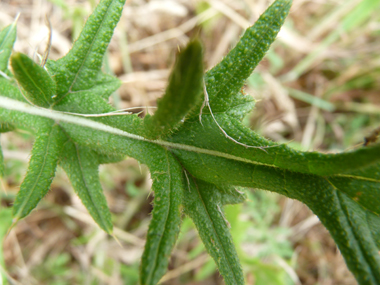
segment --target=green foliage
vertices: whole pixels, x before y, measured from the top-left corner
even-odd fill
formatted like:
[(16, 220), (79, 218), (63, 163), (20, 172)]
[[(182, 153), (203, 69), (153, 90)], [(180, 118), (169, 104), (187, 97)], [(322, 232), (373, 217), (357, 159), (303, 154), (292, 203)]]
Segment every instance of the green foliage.
[[(179, 54), (164, 96), (158, 103), (158, 109), (154, 115), (143, 120), (135, 115), (113, 116), (101, 116), (115, 109), (105, 101), (120, 84), (118, 80), (101, 72), (102, 60), (113, 31), (118, 21), (124, 4), (123, 0), (102, 0), (88, 20), (82, 32), (69, 53), (57, 61), (48, 61), (45, 69), (34, 63), (24, 55), (17, 53), (12, 56), (12, 70), (17, 83), (11, 78), (0, 78), (0, 121), (21, 128), (32, 129), (36, 137), (28, 170), (16, 199), (13, 211), (16, 220), (28, 215), (49, 189), (58, 163), (68, 174), (73, 187), (95, 221), (108, 233), (112, 233), (111, 217), (98, 179), (98, 166), (103, 163), (115, 162), (129, 156), (148, 166), (153, 180), (154, 206), (140, 269), (140, 284), (157, 284), (167, 269), (170, 255), (178, 236), (183, 212), (193, 220), (206, 247), (227, 284), (244, 284), (244, 278), (228, 227), (223, 205), (243, 202), (246, 196), (238, 187), (251, 187), (276, 192), (304, 203), (318, 216), (334, 238), (350, 269), (361, 284), (378, 284), (380, 277), (380, 257), (378, 253), (380, 242), (379, 196), (380, 182), (380, 144), (375, 144), (352, 151), (338, 154), (324, 154), (316, 152), (302, 152), (266, 140), (243, 125), (241, 120), (254, 106), (253, 98), (240, 94), (241, 87), (268, 50), (284, 21), (291, 5), (291, 0), (277, 0), (242, 37), (234, 49), (217, 65), (203, 76), (202, 49), (198, 40), (193, 40)], [(7, 66), (13, 41), (0, 46), (9, 55), (0, 59), (0, 66)], [(264, 270), (262, 265), (252, 261), (252, 270), (259, 273)], [(88, 118), (82, 118), (78, 114), (99, 114)], [(264, 280), (269, 274), (262, 274), (260, 278)]]
[(244, 276), (232, 240), (228, 227), (229, 225), (222, 210), (222, 196), (226, 191), (223, 189), (219, 190), (217, 186), (190, 177), (187, 191), (185, 191), (184, 200), (185, 212), (194, 222), (201, 238), (206, 248), (215, 261), (221, 274), (227, 284), (244, 284)]
[(0, 36), (0, 71), (4, 72), (5, 74), (8, 70), (8, 66), (9, 58), (11, 54), (14, 43), (16, 39), (16, 22), (6, 27), (1, 31)]
[(63, 144), (65, 144), (66, 138), (58, 125), (47, 125), (45, 129), (39, 132), (34, 143), (27, 173), (21, 185), (13, 207), (13, 214), (16, 220), (17, 220), (26, 216), (34, 209), (42, 198), (46, 195), (49, 190), (52, 180), (55, 175), (56, 168)]
[(16, 53), (12, 55), (11, 62), (12, 69), (15, 77), (21, 86), (25, 91), (24, 95), (28, 100), (30, 102), (35, 105), (46, 108), (50, 107), (53, 104), (56, 92), (56, 88), (55, 83), (44, 68), (40, 66), (33, 62), (30, 58), (25, 55), (21, 53)]
[(151, 138), (165, 137), (170, 132), (174, 132), (185, 120), (188, 114), (201, 99), (202, 82), (203, 74), (202, 51), (201, 43), (197, 40), (193, 40), (183, 51), (179, 53), (177, 60), (170, 77), (169, 84), (163, 97), (157, 102), (158, 108), (153, 116), (146, 116), (144, 121), (148, 134)]

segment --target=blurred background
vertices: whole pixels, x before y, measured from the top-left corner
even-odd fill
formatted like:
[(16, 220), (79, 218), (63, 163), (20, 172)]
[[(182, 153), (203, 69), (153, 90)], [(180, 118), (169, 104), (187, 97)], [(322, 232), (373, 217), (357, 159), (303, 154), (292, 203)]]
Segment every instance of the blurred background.
[[(257, 100), (256, 108), (243, 122), (265, 137), (305, 151), (337, 152), (361, 147), (364, 138), (380, 125), (380, 0), (294, 0), (291, 12), (275, 43), (245, 85), (245, 92)], [(51, 190), (33, 213), (22, 221), (6, 236), (7, 227), (11, 221), (10, 208), (25, 173), (33, 139), (32, 135), (21, 130), (1, 135), (1, 144), (5, 155), (6, 174), (1, 183), (0, 238), (4, 240), (0, 255), (0, 273), (5, 274), (16, 284), (137, 284), (139, 263), (152, 208), (151, 182), (147, 168), (131, 159), (115, 164), (100, 166), (101, 181), (113, 216), (115, 234), (123, 247), (97, 227), (72, 189), (64, 172), (59, 168)], [(207, 69), (213, 67), (235, 44), (244, 30), (253, 23), (272, 1), (264, 0), (150, 0), (127, 0), (121, 20), (116, 29), (105, 60), (104, 70), (115, 75), (123, 81), (122, 86), (109, 100), (117, 108), (140, 107), (143, 112), (163, 94), (177, 48), (185, 45), (200, 25)], [(329, 234), (314, 215), (302, 203), (259, 190), (250, 189), (245, 205), (227, 206), (225, 210), (246, 277), (247, 284), (356, 284)], [(86, 19), (98, 2), (97, 0), (0, 0), (0, 28), (10, 24), (18, 13), (18, 38), (14, 49), (35, 58), (45, 50), (48, 37), (45, 15), (49, 16), (53, 30), (53, 37), (50, 58), (56, 59), (66, 54), (81, 30)], [(192, 222), (185, 216), (177, 244), (173, 252), (168, 272), (162, 279), (162, 284), (224, 284), (211, 259), (205, 251)]]

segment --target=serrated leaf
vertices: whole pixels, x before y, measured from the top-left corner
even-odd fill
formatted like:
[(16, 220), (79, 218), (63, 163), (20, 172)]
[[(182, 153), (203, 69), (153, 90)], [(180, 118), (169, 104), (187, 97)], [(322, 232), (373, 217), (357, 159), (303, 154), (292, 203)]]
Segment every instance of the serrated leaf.
[(88, 211), (95, 221), (103, 230), (109, 234), (112, 234), (113, 227), (110, 212), (99, 179), (98, 171), (99, 163), (97, 156), (93, 151), (78, 146), (71, 142), (69, 142), (65, 145), (60, 162), (60, 164), (67, 174), (75, 191)]
[[(308, 173), (320, 175), (343, 174), (371, 165), (379, 160), (380, 144), (358, 149), (348, 152), (333, 154), (324, 154), (317, 152), (307, 152), (297, 151), (284, 145), (279, 145), (267, 140), (253, 132), (242, 124), (239, 120), (224, 113), (214, 114), (213, 118), (210, 114), (203, 114), (202, 124), (199, 123), (198, 118), (194, 118), (185, 122), (182, 128), (167, 140), (174, 142), (197, 147), (207, 154), (207, 152), (215, 156), (223, 157), (238, 161), (260, 165), (266, 165), (303, 173)], [(226, 138), (223, 133), (216, 124), (214, 118), (215, 118), (222, 129), (228, 134), (246, 146), (240, 145)], [(265, 147), (261, 150), (259, 147)]]
[(16, 197), (13, 208), (13, 214), (16, 220), (20, 219), (28, 215), (37, 205), (42, 198), (46, 195), (50, 188), (51, 183), (54, 177), (58, 159), (62, 149), (62, 145), (67, 138), (61, 129), (58, 125), (47, 125), (45, 129), (40, 129), (33, 146), (31, 157), (26, 175), (21, 185)]
[(12, 52), (13, 46), (16, 39), (17, 33), (17, 29), (16, 22), (15, 22), (3, 29), (0, 33), (0, 71), (5, 72), (7, 72), (9, 59)]
[[(152, 189), (154, 192), (154, 203), (151, 222), (149, 227), (145, 249), (142, 258), (140, 270), (140, 284), (145, 285), (153, 285), (157, 284), (167, 269), (170, 255), (176, 241), (180, 228), (181, 218), (180, 203), (181, 205), (184, 186), (182, 176), (182, 168), (172, 155), (168, 151), (158, 147), (154, 147), (145, 155), (146, 159), (142, 161), (147, 164), (151, 172), (153, 183)], [(155, 155), (156, 159), (149, 158), (150, 153)]]
[(111, 94), (118, 89), (121, 85), (121, 81), (117, 78), (111, 75), (103, 73), (104, 72), (99, 72), (94, 85), (90, 90), (95, 95), (101, 96), (104, 99), (108, 99)]
[(89, 89), (94, 86), (103, 62), (103, 57), (112, 36), (114, 28), (119, 20), (125, 0), (102, 0), (88, 19), (79, 37), (75, 42), (68, 54), (56, 61), (56, 63), (50, 67), (52, 73), (55, 77), (58, 86), (57, 93), (58, 101), (70, 93)]
[(380, 279), (380, 256), (378, 253), (378, 246), (379, 238), (368, 223), (368, 216), (376, 220), (378, 225), (380, 217), (373, 214), (366, 210), (349, 198), (343, 193), (336, 191), (335, 192), (331, 186), (324, 189), (319, 188), (319, 193), (313, 197), (307, 197), (304, 201), (318, 216), (327, 228), (333, 237), (346, 261), (347, 265), (360, 284), (377, 284)]
[[(202, 171), (195, 174), (199, 177), (202, 172), (203, 178), (208, 178), (210, 182), (217, 183), (225, 183), (226, 180), (230, 180), (234, 177), (233, 184), (247, 187), (251, 187), (273, 191), (303, 202), (311, 208), (330, 232), (342, 253), (350, 269), (361, 284), (377, 284), (373, 280), (378, 280), (379, 274), (380, 262), (377, 247), (379, 244), (379, 229), (380, 217), (363, 208), (341, 191), (332, 186), (326, 178), (313, 175), (308, 175), (277, 169), (270, 167), (261, 165), (251, 166), (247, 164), (243, 167), (231, 168), (231, 164), (223, 170), (222, 168), (210, 163), (203, 157)], [(213, 175), (218, 168), (219, 174), (216, 178), (210, 175), (204, 175), (208, 168), (213, 170)], [(220, 178), (228, 174), (227, 169), (231, 176), (225, 180)], [(219, 161), (218, 165), (224, 164)], [(180, 162), (186, 167), (183, 161)]]
[(24, 94), (30, 102), (38, 106), (48, 108), (55, 100), (56, 87), (55, 83), (46, 70), (42, 67), (37, 64), (27, 56), (21, 53), (14, 53), (11, 58), (11, 64), (15, 77), (21, 87), (25, 90)]
[[(87, 119), (73, 119), (70, 124), (64, 123), (66, 117), (72, 117), (65, 114), (65, 117), (59, 117), (66, 130), (77, 142), (102, 151), (113, 153), (125, 153), (140, 160), (144, 159), (144, 156), (150, 156), (149, 152), (143, 152), (147, 149), (154, 148), (155, 143), (170, 147), (171, 152), (175, 153), (183, 166), (196, 177), (218, 185), (225, 184), (240, 185), (244, 187), (252, 187), (274, 191), (292, 198), (302, 201), (311, 207), (307, 199), (314, 196), (320, 192), (324, 195), (321, 191), (326, 187), (335, 190), (324, 177), (313, 175), (308, 175), (293, 171), (289, 171), (279, 166), (272, 165), (254, 164), (249, 160), (243, 160), (232, 154), (238, 147), (225, 138), (225, 145), (223, 150), (215, 151), (194, 146), (186, 141), (174, 143), (162, 141), (152, 141), (113, 129), (106, 130), (109, 133), (94, 132), (89, 129), (77, 127), (71, 124), (83, 124), (82, 121), (99, 124)], [(343, 155), (344, 161), (349, 162), (345, 167), (347, 172), (351, 166), (357, 173), (364, 172), (363, 168), (371, 170), (368, 176), (377, 176), (379, 171), (373, 168), (374, 162), (380, 160), (377, 144)], [(326, 155), (314, 153), (314, 169), (318, 166), (318, 157), (324, 166), (328, 162), (337, 158), (341, 166), (341, 155)], [(341, 250), (347, 260), (351, 258), (355, 259), (361, 253), (356, 250)], [(291, 158), (298, 154), (291, 150), (287, 153), (286, 148), (282, 148), (280, 154)], [(220, 139), (213, 138), (213, 132), (208, 131), (211, 142), (219, 143)], [(19, 109), (25, 112), (34, 112), (34, 107)], [(105, 130), (106, 126), (100, 124), (95, 126), (99, 130)], [(355, 278), (363, 278), (359, 275), (367, 269), (360, 269)], [(340, 243), (339, 236), (332, 232), (333, 237)], [(310, 154), (297, 152), (302, 158)], [(203, 121), (204, 125), (214, 123), (209, 118), (209, 122)], [(54, 112), (42, 115), (50, 118)], [(330, 232), (334, 230), (332, 226), (326, 225)], [(319, 199), (321, 205), (327, 202), (323, 199)], [(221, 125), (226, 128), (231, 126), (225, 123)], [(254, 136), (243, 130), (248, 137)], [(376, 227), (371, 226), (371, 232), (375, 231)], [(270, 156), (271, 154), (262, 151), (264, 155)], [(378, 252), (368, 252), (372, 256)], [(290, 165), (295, 165), (295, 161), (291, 161)], [(16, 106), (23, 103), (18, 103), (11, 106)], [(378, 225), (372, 221), (371, 225)], [(355, 160), (360, 161), (358, 165)]]
[[(120, 80), (110, 75), (104, 74), (100, 72), (94, 86), (87, 90), (73, 92), (69, 94), (60, 100), (58, 104), (54, 106), (54, 109), (59, 110), (69, 111), (75, 113), (89, 114), (115, 111), (115, 109), (107, 103), (106, 105), (102, 102), (108, 102), (108, 98), (115, 90), (119, 88), (121, 84)], [(98, 97), (100, 98), (93, 98)]]
[[(185, 213), (190, 216), (196, 226), (200, 236), (207, 250), (214, 260), (226, 284), (244, 284), (244, 277), (236, 251), (227, 225), (228, 221), (226, 220), (222, 211), (223, 207), (221, 194), (217, 188), (213, 185), (194, 178), (190, 176), (189, 180), (189, 188), (184, 190), (184, 197)], [(220, 192), (225, 192), (225, 189)]]
[(182, 124), (189, 113), (196, 105), (200, 101), (201, 97), (203, 82), (203, 66), (202, 47), (199, 40), (193, 40), (179, 53), (174, 67), (169, 79), (169, 83), (164, 95), (157, 103), (158, 108), (153, 116), (146, 116), (144, 121), (149, 137), (152, 138), (164, 137), (178, 128)]
[(2, 77), (0, 77), (0, 88), (1, 96), (3, 96), (17, 100), (23, 102), (27, 102), (23, 96), (20, 90), (13, 80), (8, 80)]
[(238, 43), (219, 64), (206, 73), (205, 80), (210, 103), (212, 109), (214, 113), (228, 110), (236, 101), (235, 95), (238, 95), (241, 87), (257, 65), (262, 59), (272, 43), (275, 39), (289, 11), (292, 0), (277, 0), (263, 13), (253, 26), (247, 29)]

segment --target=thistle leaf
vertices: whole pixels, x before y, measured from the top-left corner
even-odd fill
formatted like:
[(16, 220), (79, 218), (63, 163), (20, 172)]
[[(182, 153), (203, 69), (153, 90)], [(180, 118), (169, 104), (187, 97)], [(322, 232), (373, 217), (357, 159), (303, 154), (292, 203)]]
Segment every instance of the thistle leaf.
[(42, 67), (38, 65), (25, 55), (21, 53), (14, 53), (11, 58), (11, 64), (15, 77), (20, 85), (25, 91), (25, 95), (30, 102), (38, 106), (48, 108), (55, 100), (56, 87), (55, 83), (50, 76), (46, 70)]
[(102, 0), (88, 19), (79, 37), (75, 42), (69, 53), (55, 62), (55, 64), (50, 66), (50, 69), (55, 78), (58, 87), (57, 92), (57, 97), (58, 101), (70, 93), (90, 89), (95, 85), (102, 65), (104, 55), (113, 33), (114, 28), (119, 20), (125, 0)]
[(9, 25), (3, 29), (0, 33), (0, 71), (4, 72), (5, 73), (8, 69), (8, 64), (10, 56), (12, 52), (13, 46), (16, 39), (17, 34), (17, 30), (16, 21), (15, 22), (10, 25)]
[[(33, 107), (28, 103), (21, 102), (17, 100), (10, 99), (6, 97), (2, 97), (2, 102), (9, 101), (8, 108), (0, 108), (0, 120), (2, 124), (7, 123), (12, 125), (17, 128), (26, 129), (34, 131), (37, 133), (40, 130), (45, 130), (46, 126), (53, 125), (54, 121), (41, 116), (37, 116), (34, 114), (29, 114), (26, 112), (21, 112), (17, 111), (18, 107), (19, 107), (18, 103), (21, 103), (23, 107), (28, 108)], [(41, 108), (36, 108), (35, 111), (41, 112)]]
[(47, 125), (44, 130), (40, 129), (33, 146), (32, 153), (27, 172), (15, 200), (13, 208), (13, 215), (17, 221), (18, 220), (26, 216), (36, 207), (39, 202), (48, 192), (52, 181), (54, 177), (58, 159), (62, 149), (62, 146), (67, 138), (58, 125)]
[(18, 100), (18, 101), (27, 102), (23, 96), (19, 88), (14, 84), (13, 80), (11, 81), (6, 79), (2, 77), (0, 77), (0, 85), (1, 95), (6, 97)]
[[(361, 284), (377, 284), (372, 281), (378, 279), (380, 265), (377, 247), (379, 243), (379, 231), (380, 217), (359, 205), (344, 193), (348, 189), (339, 189), (328, 181), (335, 178), (344, 179), (340, 175), (325, 177), (298, 173), (262, 165), (251, 165), (247, 163), (226, 164), (223, 160), (213, 160), (202, 155), (202, 163), (196, 172), (191, 172), (189, 165), (186, 161), (194, 160), (189, 157), (183, 160), (183, 155), (180, 159), (182, 165), (194, 175), (211, 183), (224, 184), (228, 181), (236, 185), (274, 191), (293, 199), (297, 199), (310, 207), (330, 232), (343, 255), (350, 269)], [(376, 192), (380, 187), (380, 182), (373, 183), (370, 179), (360, 177), (361, 184), (360, 189), (366, 188), (369, 182), (371, 188), (376, 187)], [(373, 203), (379, 203), (379, 197), (375, 197)], [(363, 199), (368, 194), (363, 192)], [(358, 187), (358, 183), (351, 186)], [(346, 182), (345, 186), (350, 185)]]
[(240, 94), (239, 92), (245, 81), (250, 75), (257, 65), (262, 59), (272, 43), (275, 39), (280, 29), (283, 24), (291, 6), (291, 0), (277, 0), (263, 13), (253, 26), (247, 29), (242, 37), (237, 44), (219, 64), (206, 73), (205, 80), (210, 103), (212, 109), (214, 113), (228, 110), (235, 104), (236, 100), (235, 96)]
[(90, 89), (92, 94), (95, 95), (99, 96), (102, 98), (107, 100), (112, 93), (118, 89), (121, 85), (121, 81), (117, 78), (111, 75), (103, 73), (104, 72), (99, 72), (95, 82), (94, 86)]
[(247, 196), (244, 191), (242, 187), (228, 187), (224, 185), (224, 186), (219, 187), (215, 188), (220, 192), (221, 196), (221, 201), (222, 205), (226, 205), (237, 204), (243, 203), (247, 198)]
[(152, 159), (145, 155), (148, 160), (144, 161), (149, 167), (152, 175), (154, 196), (154, 206), (152, 214), (152, 219), (149, 227), (145, 249), (142, 258), (140, 270), (140, 283), (143, 285), (156, 285), (167, 270), (170, 254), (176, 241), (180, 229), (181, 217), (180, 205), (182, 201), (182, 195), (184, 187), (182, 176), (182, 168), (172, 155), (168, 151), (158, 147), (153, 147), (149, 152), (154, 155), (156, 159)]
[(152, 138), (164, 137), (178, 128), (184, 121), (189, 112), (194, 108), (201, 98), (203, 82), (203, 66), (202, 47), (199, 40), (193, 40), (179, 53), (174, 67), (169, 79), (169, 83), (164, 95), (157, 103), (158, 108), (153, 116), (146, 116), (144, 121), (149, 137)]
[[(240, 121), (226, 113), (221, 112), (213, 117), (209, 114), (203, 114), (202, 124), (199, 123), (198, 118), (194, 118), (186, 122), (181, 129), (168, 139), (169, 141), (198, 147), (216, 156), (225, 157), (226, 152), (232, 155), (231, 159), (256, 165), (265, 165), (298, 172), (320, 175), (345, 174), (362, 168), (371, 166), (379, 160), (380, 144), (376, 144), (372, 146), (357, 149), (352, 151), (336, 154), (324, 154), (317, 152), (307, 152), (297, 151), (284, 145), (279, 145), (265, 139), (243, 125)], [(251, 147), (245, 147), (227, 139), (215, 122), (214, 118), (225, 132), (229, 134), (239, 142)], [(264, 150), (259, 148), (264, 146)]]
[(96, 155), (93, 151), (78, 146), (71, 142), (67, 142), (65, 146), (60, 163), (60, 164), (67, 174), (75, 191), (94, 220), (103, 230), (109, 234), (112, 234), (113, 227), (110, 212), (99, 179), (98, 170), (99, 162)]
[[(345, 194), (336, 190), (330, 186), (325, 188), (318, 187), (319, 193), (313, 197), (310, 196), (303, 200), (309, 207), (317, 215), (333, 237), (346, 261), (348, 267), (354, 275), (360, 284), (377, 284), (380, 279), (380, 257), (378, 253), (379, 240), (378, 231), (374, 231), (373, 225), (376, 224), (378, 229), (380, 217), (363, 208)], [(368, 222), (372, 219), (372, 225)], [(308, 188), (308, 192), (312, 189)]]
[(184, 190), (184, 198), (185, 212), (193, 221), (206, 248), (209, 253), (213, 258), (226, 284), (245, 284), (242, 270), (228, 227), (228, 222), (224, 216), (221, 198), (221, 194), (214, 185), (195, 179), (190, 176), (189, 183), (189, 188)]

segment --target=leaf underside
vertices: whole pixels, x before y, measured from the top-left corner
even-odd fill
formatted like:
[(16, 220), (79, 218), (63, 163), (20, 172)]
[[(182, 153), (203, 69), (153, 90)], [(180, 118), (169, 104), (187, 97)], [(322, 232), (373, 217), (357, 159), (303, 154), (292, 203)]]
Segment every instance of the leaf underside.
[[(30, 129), (37, 133), (28, 170), (14, 204), (14, 216), (19, 219), (29, 214), (48, 191), (57, 165), (61, 165), (67, 174), (74, 189), (98, 225), (108, 233), (112, 233), (111, 216), (98, 177), (99, 164), (120, 161), (128, 155), (149, 166), (153, 180), (154, 206), (140, 269), (140, 284), (157, 284), (167, 269), (169, 258), (179, 232), (182, 211), (192, 219), (208, 252), (213, 258), (226, 284), (244, 284), (244, 278), (223, 211), (224, 205), (244, 202), (246, 196), (236, 186), (249, 187), (276, 192), (304, 203), (316, 214), (332, 235), (352, 272), (360, 284), (378, 284), (380, 277), (380, 194), (380, 144), (375, 144), (352, 151), (338, 154), (324, 154), (316, 152), (300, 152), (264, 139), (243, 125), (240, 120), (255, 106), (253, 99), (240, 93), (241, 87), (268, 50), (289, 12), (291, 0), (276, 0), (250, 29), (246, 31), (236, 46), (219, 64), (203, 75), (202, 48), (198, 40), (193, 40), (179, 54), (163, 98), (158, 103), (158, 108), (154, 115), (143, 120), (136, 115), (104, 116), (85, 118), (60, 113), (102, 114), (116, 111), (108, 102), (108, 98), (120, 85), (120, 81), (101, 71), (103, 57), (124, 5), (124, 0), (102, 0), (88, 20), (81, 34), (68, 54), (57, 61), (48, 60), (46, 70), (18, 52), (12, 56), (13, 75), (6, 71), (15, 37), (15, 25), (5, 28), (0, 34), (0, 70), (11, 76), (0, 78), (0, 121), (2, 130), (7, 131), (13, 127)], [(205, 92), (201, 91), (205, 82)], [(51, 108), (44, 111), (40, 107)]]

